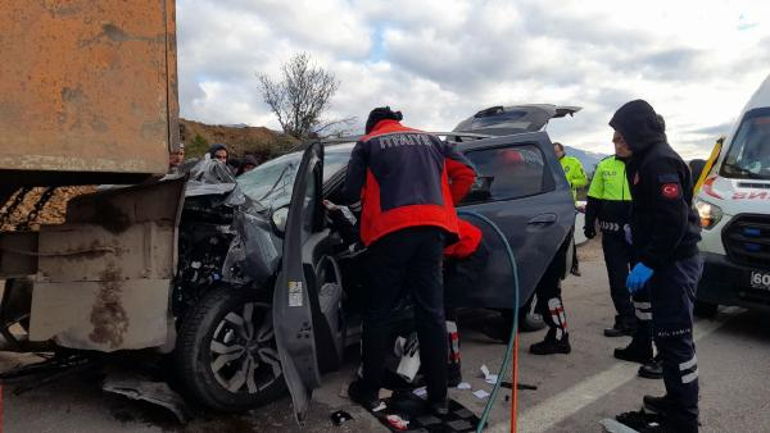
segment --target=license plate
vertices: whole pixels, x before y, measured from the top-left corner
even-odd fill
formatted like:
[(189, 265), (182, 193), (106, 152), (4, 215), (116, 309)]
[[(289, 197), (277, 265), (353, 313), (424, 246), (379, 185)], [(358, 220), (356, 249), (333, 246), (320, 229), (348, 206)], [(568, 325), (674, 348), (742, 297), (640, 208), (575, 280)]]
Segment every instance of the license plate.
[(751, 288), (761, 290), (766, 290), (770, 291), (770, 271), (766, 272), (762, 271), (755, 271), (750, 272), (750, 284)]

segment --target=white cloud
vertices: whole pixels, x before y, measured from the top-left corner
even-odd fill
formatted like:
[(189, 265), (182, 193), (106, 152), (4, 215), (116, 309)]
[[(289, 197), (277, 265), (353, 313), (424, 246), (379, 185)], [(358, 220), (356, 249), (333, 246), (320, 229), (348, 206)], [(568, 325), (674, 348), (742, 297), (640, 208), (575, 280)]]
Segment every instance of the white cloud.
[(555, 121), (548, 129), (553, 138), (589, 150), (610, 152), (608, 120), (621, 103), (642, 96), (667, 118), (670, 142), (686, 157), (706, 155), (718, 132), (733, 119), (756, 86), (770, 71), (770, 2), (734, 1), (673, 2), (660, 0), (633, 3), (561, 1), (557, 4), (528, 0), (507, 1), (433, 0), (419, 2), (354, 0), (178, 0), (180, 90), (182, 115), (207, 122), (279, 126), (259, 96), (255, 71), (277, 74), (282, 62), (298, 51), (308, 52), (318, 64), (335, 73), (342, 84), (328, 116), (332, 118), (357, 116), (362, 125), (370, 108), (387, 103), (404, 112), (407, 124), (428, 129), (450, 129), (473, 112), (491, 105), (540, 102), (584, 106), (574, 118)]

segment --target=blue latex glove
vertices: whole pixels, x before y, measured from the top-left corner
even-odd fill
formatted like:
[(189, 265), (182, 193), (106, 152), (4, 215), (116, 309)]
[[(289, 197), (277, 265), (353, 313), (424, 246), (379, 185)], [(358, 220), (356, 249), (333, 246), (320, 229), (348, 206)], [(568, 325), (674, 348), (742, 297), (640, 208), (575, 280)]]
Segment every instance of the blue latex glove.
[(642, 263), (638, 263), (633, 269), (628, 276), (626, 281), (626, 285), (630, 293), (634, 294), (635, 293), (643, 288), (647, 282), (652, 276), (654, 272), (652, 269), (646, 266)]

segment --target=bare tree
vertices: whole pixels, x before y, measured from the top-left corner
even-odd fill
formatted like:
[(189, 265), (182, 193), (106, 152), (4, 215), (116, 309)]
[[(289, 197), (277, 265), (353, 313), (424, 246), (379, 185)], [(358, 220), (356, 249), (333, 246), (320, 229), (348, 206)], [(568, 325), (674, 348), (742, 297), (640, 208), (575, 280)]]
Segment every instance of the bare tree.
[(286, 63), (281, 66), (282, 76), (280, 81), (276, 81), (264, 73), (257, 73), (264, 101), (276, 115), (284, 133), (300, 139), (308, 138), (313, 132), (319, 132), (319, 128), (328, 129), (321, 119), (321, 115), (329, 106), (331, 99), (340, 86), (334, 74), (312, 64), (310, 56), (306, 53), (300, 53), (295, 55)]

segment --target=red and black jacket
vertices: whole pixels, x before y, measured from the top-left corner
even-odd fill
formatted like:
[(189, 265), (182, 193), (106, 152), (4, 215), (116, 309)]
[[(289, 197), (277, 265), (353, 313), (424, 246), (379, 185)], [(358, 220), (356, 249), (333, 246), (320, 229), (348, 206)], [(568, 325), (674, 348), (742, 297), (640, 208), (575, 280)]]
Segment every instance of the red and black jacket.
[(478, 248), (483, 236), (481, 230), (476, 227), (468, 221), (458, 218), (459, 241), (445, 248), (443, 252), (445, 258), (464, 259), (472, 255)]
[(458, 237), (458, 221), (454, 206), (467, 194), (475, 180), (475, 172), (470, 163), (451, 145), (430, 134), (403, 126), (396, 120), (383, 120), (378, 123), (369, 135), (362, 138), (354, 147), (348, 168), (343, 193), (345, 200), (350, 203), (362, 200), (361, 233), (362, 242), (367, 246), (389, 233), (415, 226), (435, 226), (446, 230), (456, 241)]

